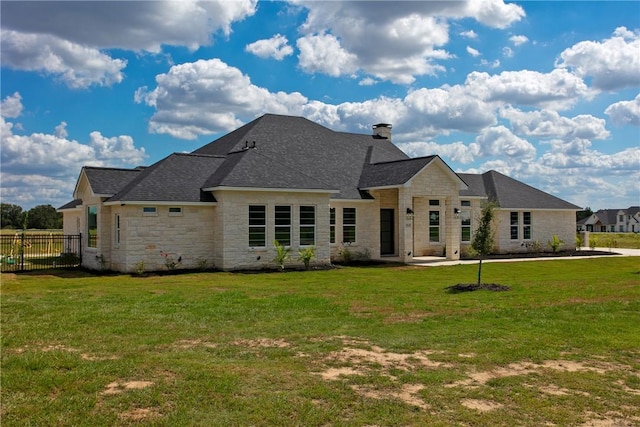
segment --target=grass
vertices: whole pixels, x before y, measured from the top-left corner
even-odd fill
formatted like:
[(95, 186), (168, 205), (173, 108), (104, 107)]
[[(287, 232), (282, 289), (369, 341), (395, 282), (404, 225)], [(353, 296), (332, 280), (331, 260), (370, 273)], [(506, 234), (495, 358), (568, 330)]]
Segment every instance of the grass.
[(640, 233), (601, 233), (589, 232), (590, 239), (596, 239), (596, 244), (598, 247), (617, 248), (640, 249)]
[(346, 268), (324, 271), (257, 274), (209, 273), (139, 277), (126, 275), (98, 276), (80, 272), (58, 271), (2, 276), (2, 398), (0, 411), (3, 426), (32, 425), (155, 425), (159, 426), (296, 425), (434, 425), (577, 425), (600, 422), (604, 425), (635, 425), (640, 423), (640, 265), (638, 258), (603, 258), (584, 260), (484, 264), (483, 280), (510, 286), (511, 291), (448, 293), (445, 287), (474, 281), (476, 265), (430, 268), (405, 266)]

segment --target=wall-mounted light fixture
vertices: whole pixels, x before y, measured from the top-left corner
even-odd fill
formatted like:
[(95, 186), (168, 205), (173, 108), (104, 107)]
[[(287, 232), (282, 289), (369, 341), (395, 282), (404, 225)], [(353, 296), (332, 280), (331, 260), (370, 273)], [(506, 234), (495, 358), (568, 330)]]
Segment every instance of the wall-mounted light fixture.
[(412, 220), (414, 216), (414, 212), (411, 208), (407, 208), (406, 211), (406, 219), (408, 220)]
[(455, 219), (459, 219), (460, 217), (460, 209), (458, 208), (454, 208), (454, 217)]

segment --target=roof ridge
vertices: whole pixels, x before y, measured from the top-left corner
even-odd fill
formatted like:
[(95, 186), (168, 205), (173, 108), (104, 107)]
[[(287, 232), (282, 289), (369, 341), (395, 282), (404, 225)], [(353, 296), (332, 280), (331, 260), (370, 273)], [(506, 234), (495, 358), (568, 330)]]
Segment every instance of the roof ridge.
[(369, 165), (377, 165), (394, 163), (412, 161), (419, 160), (432, 159), (439, 156), (435, 155), (429, 155), (427, 156), (413, 157), (411, 158), (392, 160), (380, 162), (373, 163), (369, 163)]

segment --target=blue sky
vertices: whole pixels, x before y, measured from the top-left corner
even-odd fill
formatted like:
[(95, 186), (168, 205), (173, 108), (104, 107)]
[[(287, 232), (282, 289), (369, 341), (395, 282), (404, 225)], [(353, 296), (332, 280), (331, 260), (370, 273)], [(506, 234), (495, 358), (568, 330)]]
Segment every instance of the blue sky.
[(174, 152), (191, 151), (266, 113), (300, 115), (335, 130), (368, 133), (374, 123), (393, 123), (393, 142), (411, 157), (438, 154), (457, 172), (479, 173), (494, 169), (586, 208), (623, 208), (640, 204), (640, 2), (545, 1), (507, 2), (498, 0), (447, 2), (324, 2), (314, 1), (271, 2), (241, 1), (127, 2), (1, 2), (1, 155), (2, 203), (15, 203), (26, 209), (45, 203), (58, 207), (70, 200), (82, 165), (129, 167), (151, 164)]

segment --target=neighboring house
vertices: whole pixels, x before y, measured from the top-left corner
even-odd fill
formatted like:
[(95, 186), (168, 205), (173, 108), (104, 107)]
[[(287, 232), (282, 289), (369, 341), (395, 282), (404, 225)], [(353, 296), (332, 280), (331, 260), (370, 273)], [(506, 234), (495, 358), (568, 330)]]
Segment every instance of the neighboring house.
[(640, 207), (636, 206), (632, 206), (627, 209), (608, 209), (600, 210), (588, 217), (577, 222), (577, 227), (578, 231), (607, 232), (640, 232)]
[(344, 250), (374, 259), (407, 262), (415, 256), (436, 255), (455, 260), (470, 243), (482, 204), (489, 200), (497, 202), (496, 250), (500, 252), (524, 251), (526, 242), (546, 242), (555, 233), (572, 248), (575, 234), (575, 214), (579, 207), (494, 171), (480, 175), (455, 173), (439, 156), (409, 158), (391, 142), (391, 124), (374, 125), (373, 135), (336, 132), (303, 118), (267, 114), (188, 154), (175, 153), (146, 168), (125, 169), (82, 167), (74, 193), (75, 200), (58, 209), (64, 214), (64, 233), (83, 233), (83, 266), (90, 268), (105, 268), (126, 272), (142, 267), (147, 270), (163, 270), (170, 261), (184, 268), (195, 268), (205, 265), (225, 270), (256, 269), (273, 266), (274, 240), (292, 248), (291, 264), (301, 265), (296, 259), (298, 249), (313, 246), (316, 251), (315, 264), (326, 264), (340, 257)]

